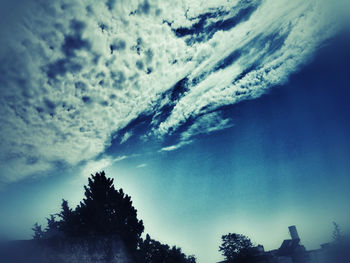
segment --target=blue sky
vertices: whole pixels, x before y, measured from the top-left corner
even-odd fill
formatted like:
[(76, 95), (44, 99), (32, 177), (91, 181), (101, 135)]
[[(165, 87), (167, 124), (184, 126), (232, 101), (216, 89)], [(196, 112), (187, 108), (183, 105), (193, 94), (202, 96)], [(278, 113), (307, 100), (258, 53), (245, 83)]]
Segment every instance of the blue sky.
[(8, 17), (2, 19), (9, 25), (2, 28), (0, 77), (1, 97), (0, 208), (0, 231), (13, 238), (28, 238), (31, 234), (30, 227), (37, 221), (43, 223), (49, 214), (57, 212), (62, 198), (67, 199), (74, 207), (81, 199), (89, 174), (102, 170), (115, 179), (116, 187), (121, 187), (131, 196), (148, 233), (155, 239), (182, 247), (186, 253), (195, 254), (200, 262), (212, 262), (221, 258), (218, 251), (221, 235), (230, 232), (244, 233), (268, 249), (276, 248), (288, 236), (287, 226), (296, 224), (303, 242), (310, 249), (330, 239), (334, 219), (346, 229), (350, 218), (347, 208), (350, 192), (349, 166), (350, 144), (348, 65), (350, 40), (347, 21), (339, 10), (347, 11), (341, 4), (329, 6), (327, 1), (296, 2), (271, 1), (258, 1), (184, 1), (180, 4), (163, 1), (100, 3), (94, 5), (88, 1), (60, 1), (28, 3), (26, 9), (4, 3), (19, 20)]

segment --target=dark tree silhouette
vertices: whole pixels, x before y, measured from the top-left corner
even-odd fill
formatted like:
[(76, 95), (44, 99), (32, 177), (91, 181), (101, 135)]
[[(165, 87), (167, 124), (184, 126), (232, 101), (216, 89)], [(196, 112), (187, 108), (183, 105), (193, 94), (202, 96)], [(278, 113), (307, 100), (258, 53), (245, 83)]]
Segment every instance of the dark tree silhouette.
[(147, 233), (146, 239), (139, 243), (138, 262), (143, 263), (195, 263), (196, 261), (194, 256), (187, 256), (183, 253), (182, 253), (181, 249), (174, 246), (170, 248), (167, 244), (162, 244), (158, 241), (151, 239)]
[(38, 240), (43, 238), (44, 232), (42, 229), (41, 225), (40, 225), (37, 223), (35, 223), (32, 229), (34, 233), (33, 238), (33, 239)]
[[(81, 203), (73, 211), (69, 206), (67, 201), (63, 199), (60, 213), (56, 215), (52, 215), (47, 219), (47, 227), (44, 231), (40, 232), (41, 228), (37, 223), (33, 228), (35, 238), (51, 238), (64, 235), (66, 237), (79, 237), (83, 238), (87, 237), (110, 236), (117, 235), (121, 237), (125, 244), (131, 251), (135, 251), (144, 229), (142, 220), (137, 220), (137, 211), (133, 206), (130, 196), (126, 195), (122, 189), (118, 190), (115, 189), (111, 178), (106, 178), (104, 171), (91, 176), (88, 180), (88, 186), (84, 186), (85, 192), (85, 197)], [(61, 219), (56, 221), (57, 215)]]
[[(80, 236), (114, 235), (115, 234), (119, 235), (124, 241), (128, 247), (134, 250), (136, 249), (138, 240), (139, 240), (144, 228), (142, 220), (137, 220), (137, 211), (133, 206), (130, 196), (124, 194), (123, 189), (117, 190), (115, 189), (111, 178), (106, 178), (104, 171), (91, 176), (88, 181), (88, 186), (84, 186), (85, 190), (85, 197), (78, 207), (76, 208), (75, 212), (79, 220), (74, 220), (74, 215), (71, 215), (68, 206), (62, 204), (63, 209), (61, 213), (62, 218), (69, 218), (79, 224), (77, 228), (78, 234)], [(74, 224), (72, 229), (68, 229), (74, 232)]]
[(339, 225), (335, 222), (333, 222), (333, 228), (334, 226), (333, 235), (334, 242), (338, 243), (342, 243), (341, 242), (343, 238)]
[(327, 262), (338, 263), (345, 263), (350, 262), (349, 256), (350, 246), (350, 237), (343, 234), (342, 233), (341, 229), (337, 223), (333, 222), (334, 229), (333, 232), (333, 242), (329, 243), (327, 254), (326, 253), (327, 258)]
[(57, 221), (56, 220), (56, 215), (50, 215), (50, 217), (45, 219), (47, 220), (47, 226), (44, 233), (43, 238), (47, 239), (50, 238), (56, 238), (62, 236), (63, 234), (60, 226), (61, 222)]
[(70, 237), (79, 236), (79, 223), (80, 221), (78, 216), (76, 212), (69, 208), (68, 201), (67, 201), (63, 199), (62, 202), (61, 207), (61, 211), (58, 215), (61, 219), (59, 223), (59, 227), (62, 232), (63, 233), (67, 236)]
[(122, 189), (116, 190), (113, 184), (113, 179), (106, 177), (104, 171), (91, 176), (88, 180), (88, 185), (84, 186), (85, 192), (85, 197), (74, 210), (70, 208), (67, 201), (63, 199), (60, 213), (50, 216), (47, 220), (47, 226), (44, 232), (39, 224), (35, 224), (33, 228), (35, 239), (73, 238), (91, 239), (96, 237), (107, 238), (115, 236), (119, 236), (132, 254), (136, 257), (138, 262), (143, 263), (195, 263), (196, 260), (194, 256), (187, 257), (180, 249), (174, 246), (172, 248), (157, 241), (152, 239), (147, 235), (145, 241), (140, 237), (144, 230), (143, 221), (137, 219), (137, 211), (133, 206), (130, 196), (124, 193)]
[(227, 262), (237, 262), (241, 263), (246, 262), (254, 262), (254, 258), (253, 245), (250, 239), (247, 237), (243, 235), (234, 233), (230, 233), (222, 236), (222, 243), (220, 247), (219, 246), (219, 251), (221, 251)]

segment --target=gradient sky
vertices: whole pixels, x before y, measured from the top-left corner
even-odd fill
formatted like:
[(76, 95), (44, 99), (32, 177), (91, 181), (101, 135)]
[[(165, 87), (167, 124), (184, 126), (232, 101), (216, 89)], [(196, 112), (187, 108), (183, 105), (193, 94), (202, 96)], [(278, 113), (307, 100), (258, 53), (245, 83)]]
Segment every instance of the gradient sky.
[(108, 176), (115, 178), (115, 185), (131, 195), (139, 216), (145, 223), (145, 232), (161, 242), (180, 246), (187, 254), (195, 254), (199, 262), (214, 262), (221, 259), (218, 249), (221, 235), (231, 232), (244, 234), (267, 249), (277, 248), (288, 237), (287, 226), (296, 224), (303, 243), (308, 248), (316, 248), (319, 244), (330, 240), (334, 220), (346, 229), (350, 220), (348, 201), (350, 197), (350, 120), (349, 87), (350, 35), (345, 14), (350, 6), (346, 0), (330, 6), (327, 1), (227, 1), (110, 1), (95, 3), (91, 1), (17, 1), (15, 5), (12, 1), (3, 1), (1, 10), (9, 10), (1, 19), (0, 62), (1, 137), (0, 146), (0, 234), (13, 238), (29, 238), (32, 234), (30, 229), (35, 222), (45, 223), (45, 217), (58, 211), (62, 197), (74, 207), (83, 198), (83, 187), (91, 173), (104, 170)]

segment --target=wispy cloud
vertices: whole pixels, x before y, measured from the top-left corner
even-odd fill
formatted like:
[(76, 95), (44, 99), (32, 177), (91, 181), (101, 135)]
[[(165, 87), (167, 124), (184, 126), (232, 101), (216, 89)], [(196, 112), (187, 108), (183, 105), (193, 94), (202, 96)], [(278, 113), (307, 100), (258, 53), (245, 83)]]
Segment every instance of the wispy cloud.
[(114, 159), (113, 162), (119, 162), (126, 159), (130, 158), (130, 156), (122, 155), (123, 156), (119, 156)]
[(125, 132), (121, 139), (120, 143), (122, 144), (126, 142), (133, 134), (132, 131), (128, 131), (130, 132)]
[(218, 112), (213, 112), (205, 115), (201, 116), (198, 118), (196, 120), (188, 129), (181, 134), (181, 139), (182, 141), (186, 141), (190, 138), (196, 135), (201, 134), (208, 134), (217, 131), (229, 128), (233, 126), (230, 119), (223, 119)]
[(290, 74), (295, 71), (304, 63), (308, 61), (312, 53), (321, 42), (333, 34), (334, 28), (327, 19), (324, 10), (320, 9), (322, 5), (314, 1), (303, 2), (299, 1), (264, 1), (250, 17), (249, 20), (243, 22), (227, 32), (217, 31), (206, 44), (216, 45), (214, 49), (199, 48), (202, 59), (200, 64), (190, 74), (187, 93), (178, 102), (167, 119), (160, 123), (157, 131), (161, 134), (165, 134), (184, 123), (188, 118), (209, 112), (221, 106), (237, 103), (242, 100), (259, 97), (271, 86), (285, 82)]
[(141, 163), (143, 164), (140, 164), (136, 167), (138, 168), (142, 168), (147, 166), (147, 164), (145, 163)]
[(193, 142), (193, 137), (200, 134), (209, 134), (213, 132), (229, 128), (233, 126), (230, 119), (223, 119), (219, 112), (213, 112), (208, 114), (198, 117), (192, 125), (188, 129), (181, 133), (179, 142), (176, 144), (170, 146), (164, 147), (160, 150), (160, 152), (177, 150), (178, 149)]
[(182, 147), (183, 146), (187, 145), (193, 142), (190, 140), (188, 141), (180, 141), (179, 143), (172, 145), (164, 147), (159, 150), (159, 152), (167, 152), (176, 150)]
[(116, 163), (120, 162), (127, 159), (139, 156), (139, 154), (135, 154), (131, 155), (122, 155), (115, 158), (111, 156), (106, 156), (95, 160), (91, 160), (85, 163), (81, 168), (81, 175), (86, 176), (88, 176), (97, 172), (99, 172), (111, 166)]
[(107, 168), (112, 165), (115, 160), (109, 157), (107, 157), (97, 160), (92, 160), (86, 163), (81, 170), (81, 175), (84, 176), (90, 176), (90, 174), (94, 174), (97, 172), (99, 172)]

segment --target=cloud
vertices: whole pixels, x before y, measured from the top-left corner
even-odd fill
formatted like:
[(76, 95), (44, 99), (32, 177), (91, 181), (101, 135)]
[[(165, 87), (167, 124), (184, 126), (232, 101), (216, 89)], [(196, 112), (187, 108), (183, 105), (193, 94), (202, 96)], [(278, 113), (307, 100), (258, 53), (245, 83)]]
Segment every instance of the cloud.
[(136, 167), (138, 168), (142, 168), (147, 166), (147, 164), (145, 163), (141, 163), (143, 164), (140, 164)]
[(110, 157), (106, 157), (98, 160), (92, 160), (86, 163), (85, 166), (82, 167), (81, 171), (81, 175), (87, 177), (85, 176), (90, 176), (91, 174), (95, 174), (96, 172), (100, 172), (110, 166), (111, 166), (114, 161)]
[(133, 134), (130, 130), (129, 132), (125, 132), (121, 139), (120, 143), (122, 144), (126, 142)]
[(158, 151), (161, 152), (167, 152), (176, 150), (182, 147), (191, 143), (193, 142), (190, 140), (188, 141), (180, 141), (179, 143), (165, 147), (162, 148)]
[(117, 162), (130, 158), (130, 156), (123, 155), (121, 156), (120, 156), (114, 159), (113, 162)]
[(189, 126), (189, 128), (180, 134), (180, 139), (178, 143), (174, 145), (163, 147), (159, 152), (169, 151), (173, 151), (178, 149), (193, 142), (193, 137), (200, 134), (209, 134), (213, 132), (229, 128), (233, 126), (230, 119), (223, 119), (219, 112), (212, 112), (197, 118), (192, 125)]
[[(26, 1), (25, 7), (20, 10), (7, 28), (2, 28), (3, 36), (0, 40), (0, 119), (1, 126), (0, 143), (0, 167), (9, 172), (1, 176), (3, 181), (14, 181), (55, 169), (57, 163), (73, 166), (94, 159), (102, 154), (111, 144), (113, 134), (123, 129), (133, 120), (143, 114), (153, 115), (152, 127), (146, 134), (153, 134), (160, 137), (171, 133), (191, 118), (199, 122), (186, 132), (178, 145), (164, 147), (163, 151), (178, 149), (187, 142), (186, 136), (208, 132), (211, 128), (199, 123), (202, 117), (214, 111), (219, 107), (258, 97), (271, 86), (285, 82), (289, 75), (309, 60), (312, 54), (322, 42), (336, 32), (337, 27), (322, 1), (315, 0), (307, 1), (268, 0), (262, 1), (181, 1), (127, 1), (58, 0), (48, 1)], [(127, 141), (133, 132), (127, 130), (119, 143)]]
[[(0, 185), (7, 183), (15, 182), (24, 179), (29, 176), (42, 176), (50, 170), (54, 169), (57, 166), (53, 163), (48, 162), (44, 159), (38, 159), (34, 157), (17, 157), (5, 163), (0, 164), (0, 170), (2, 171), (2, 175), (0, 178)], [(24, 171), (23, 167), (27, 168)]]
[[(189, 74), (188, 92), (178, 102), (167, 119), (159, 125), (158, 132), (163, 135), (187, 121), (190, 117), (205, 113), (222, 106), (236, 103), (242, 100), (259, 97), (271, 86), (284, 83), (290, 74), (295, 71), (303, 64), (307, 62), (315, 49), (326, 39), (334, 33), (334, 26), (328, 22), (326, 13), (317, 1), (300, 2), (296, 1), (291, 2), (281, 1), (264, 1), (250, 17), (247, 21), (242, 22), (228, 32), (218, 31), (207, 41), (207, 45), (198, 46), (201, 64)], [(208, 48), (208, 45), (215, 46), (215, 48)]]
[(94, 160), (90, 160), (83, 165), (81, 169), (81, 175), (84, 176), (90, 176), (90, 174), (94, 174), (103, 170), (111, 166), (115, 163), (117, 163), (130, 158), (138, 156), (138, 155), (134, 154), (136, 155), (129, 155), (131, 156), (124, 155), (113, 158), (111, 156), (107, 156), (97, 159)]
[(222, 118), (218, 112), (214, 112), (198, 117), (195, 121), (193, 125), (192, 125), (185, 131), (181, 134), (181, 141), (185, 141), (194, 136), (200, 134), (204, 134), (204, 133), (208, 134), (217, 131), (229, 128), (233, 126), (233, 125), (234, 124), (230, 123), (230, 119), (222, 119)]

